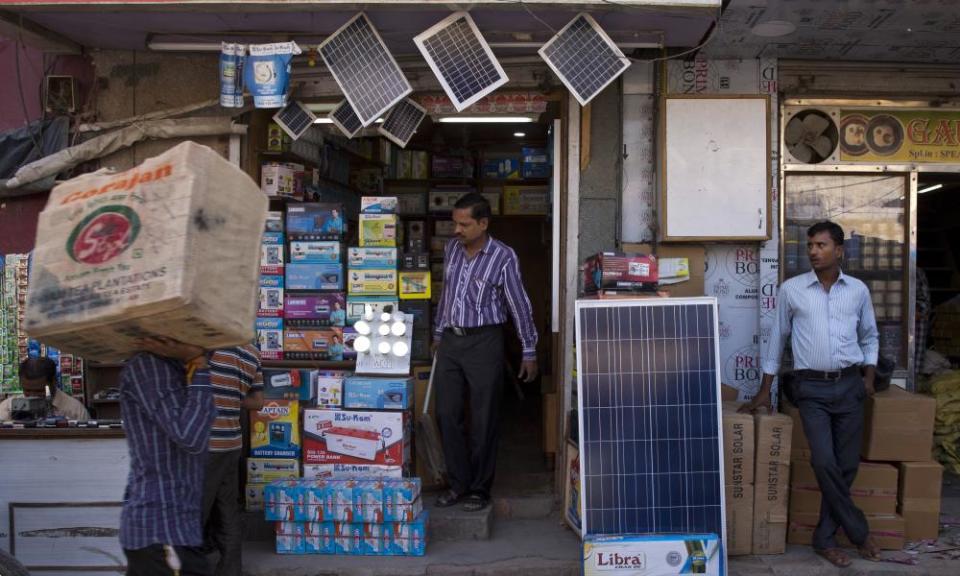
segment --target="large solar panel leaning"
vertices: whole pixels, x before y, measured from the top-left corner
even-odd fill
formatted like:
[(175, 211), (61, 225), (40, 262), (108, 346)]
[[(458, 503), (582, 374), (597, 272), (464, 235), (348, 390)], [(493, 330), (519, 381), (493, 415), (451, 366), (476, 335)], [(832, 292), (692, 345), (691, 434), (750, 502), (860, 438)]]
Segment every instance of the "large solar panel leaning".
[(345, 24), (319, 45), (318, 50), (325, 64), (340, 87), (363, 126), (368, 126), (399, 101), (412, 92), (412, 88), (380, 36), (364, 13), (360, 13)]
[(383, 123), (378, 127), (378, 131), (403, 149), (415, 133), (419, 125), (426, 116), (426, 110), (412, 99), (407, 98), (400, 102), (389, 111)]
[(713, 533), (725, 537), (725, 510), (722, 447), (717, 303), (713, 298), (642, 298), (622, 300), (578, 300), (576, 304), (576, 339), (578, 384), (582, 534)]
[(507, 82), (509, 79), (470, 15), (466, 12), (456, 12), (415, 37), (414, 41), (458, 112), (463, 110)]
[(347, 138), (353, 138), (363, 127), (362, 123), (355, 113), (347, 100), (343, 100), (331, 111), (328, 117), (341, 131)]
[(586, 104), (629, 67), (630, 61), (589, 14), (580, 13), (546, 43), (538, 52), (541, 56), (582, 105)]

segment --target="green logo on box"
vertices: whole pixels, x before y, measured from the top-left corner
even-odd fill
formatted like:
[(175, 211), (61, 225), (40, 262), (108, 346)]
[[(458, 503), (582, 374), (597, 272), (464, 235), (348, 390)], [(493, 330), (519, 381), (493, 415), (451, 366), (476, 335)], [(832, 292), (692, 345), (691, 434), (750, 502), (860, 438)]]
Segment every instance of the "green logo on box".
[(66, 246), (68, 254), (76, 262), (95, 265), (106, 263), (124, 252), (137, 238), (141, 226), (139, 217), (130, 207), (118, 205), (103, 206), (86, 216), (74, 229), (71, 233)]

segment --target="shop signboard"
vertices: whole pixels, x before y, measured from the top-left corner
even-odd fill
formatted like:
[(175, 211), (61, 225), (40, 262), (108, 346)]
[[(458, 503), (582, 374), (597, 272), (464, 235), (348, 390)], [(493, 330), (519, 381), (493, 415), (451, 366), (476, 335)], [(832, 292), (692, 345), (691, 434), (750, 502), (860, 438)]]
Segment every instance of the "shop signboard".
[(921, 163), (954, 164), (960, 163), (960, 110), (877, 109), (841, 110), (839, 126), (840, 160), (844, 162), (863, 163)]

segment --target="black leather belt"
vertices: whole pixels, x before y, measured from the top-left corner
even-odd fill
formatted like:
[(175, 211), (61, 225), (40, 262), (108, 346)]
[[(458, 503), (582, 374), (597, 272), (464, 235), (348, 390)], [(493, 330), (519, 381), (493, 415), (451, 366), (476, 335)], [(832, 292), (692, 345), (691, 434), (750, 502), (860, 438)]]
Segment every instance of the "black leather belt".
[(825, 371), (804, 369), (795, 371), (794, 374), (801, 379), (824, 381), (835, 381), (848, 376), (856, 374), (859, 375), (861, 367), (858, 365), (854, 365), (835, 371)]
[(492, 331), (499, 330), (503, 327), (501, 323), (496, 325), (488, 325), (476, 327), (447, 327), (445, 331), (461, 337), (466, 336), (479, 334)]

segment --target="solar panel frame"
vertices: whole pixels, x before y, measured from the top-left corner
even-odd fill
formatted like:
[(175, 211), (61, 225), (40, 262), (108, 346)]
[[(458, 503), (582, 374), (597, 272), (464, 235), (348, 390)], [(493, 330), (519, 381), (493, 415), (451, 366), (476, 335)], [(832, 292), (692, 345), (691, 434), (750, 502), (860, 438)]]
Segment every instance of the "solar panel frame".
[[(543, 46), (537, 52), (580, 103), (584, 107), (628, 68), (631, 64), (631, 60), (625, 56), (610, 37), (588, 13), (582, 12), (568, 23)], [(582, 18), (599, 37), (600, 41), (612, 51), (615, 59), (619, 61), (622, 66), (614, 73), (600, 83), (592, 85), (593, 89), (587, 94), (583, 94), (579, 88), (568, 75), (567, 71), (561, 69), (560, 64), (552, 59), (552, 51), (554, 46), (561, 41), (570, 41), (569, 35), (565, 36)], [(591, 73), (597, 73), (596, 66), (591, 66)], [(582, 50), (577, 51), (582, 54)]]
[[(363, 129), (362, 123), (351, 106), (348, 100), (344, 99), (328, 114), (328, 117), (339, 130), (348, 138), (352, 138)], [(355, 120), (355, 125), (352, 124)]]
[[(311, 110), (298, 101), (292, 101), (286, 106), (280, 109), (272, 118), (293, 140), (297, 140), (310, 129), (316, 119), (316, 117)], [(303, 123), (303, 118), (307, 118), (307, 124), (300, 129), (296, 126), (291, 125), (291, 111), (296, 117), (298, 123)]]
[[(440, 83), (457, 112), (462, 111), (508, 82), (509, 78), (475, 23), (469, 13), (461, 11), (450, 15), (414, 38), (414, 42)], [(458, 84), (465, 80), (452, 77), (454, 72), (459, 72), (465, 76), (464, 70), (459, 70), (451, 63), (451, 67), (441, 66), (440, 56), (435, 49), (443, 42), (453, 40), (450, 36), (454, 33), (451, 29), (461, 20), (467, 24), (474, 46), (470, 47), (473, 51), (469, 59), (462, 61), (473, 75), (472, 81), (486, 82), (483, 87), (466, 95)], [(478, 72), (490, 73), (490, 65), (497, 78), (491, 81), (491, 77), (478, 78)], [(446, 39), (440, 36), (446, 34)]]
[(384, 121), (378, 128), (378, 132), (392, 141), (404, 149), (409, 141), (416, 132), (417, 128), (427, 115), (426, 109), (409, 97), (400, 102), (389, 111)]
[[(575, 304), (581, 495), (581, 526), (583, 535), (673, 532), (715, 533), (722, 539), (724, 556), (726, 530), (717, 300), (704, 298), (655, 298), (612, 300), (578, 300)], [(693, 361), (687, 330), (692, 325), (689, 312), (678, 319), (676, 312), (682, 308), (696, 310), (696, 370), (679, 370), (682, 361), (689, 367)], [(669, 475), (665, 483), (657, 477), (672, 474), (690, 477), (691, 473), (710, 483), (701, 485), (702, 503), (695, 504), (697, 493), (686, 479), (677, 486)], [(674, 344), (674, 370), (657, 371), (658, 351), (663, 351), (664, 368), (670, 367), (667, 340), (684, 341), (683, 355)], [(675, 442), (681, 453), (676, 455), (670, 450), (654, 450), (655, 442)], [(706, 518), (706, 507), (718, 507), (707, 525), (688, 513), (696, 508), (698, 517)], [(676, 405), (656, 401), (671, 392), (675, 392)], [(688, 456), (694, 446), (703, 448), (696, 462)], [(697, 403), (685, 402), (683, 395), (697, 391)], [(657, 505), (663, 501), (684, 503), (683, 508)], [(623, 370), (626, 349), (630, 350), (630, 370)], [(611, 311), (601, 329), (599, 318), (605, 308)], [(668, 312), (673, 314), (672, 337), (668, 338)], [(707, 310), (707, 326), (701, 327), (699, 312)], [(595, 411), (610, 410), (605, 419), (595, 418)], [(653, 478), (641, 485), (635, 480), (645, 474)], [(598, 324), (592, 327), (584, 326), (590, 319), (589, 310)], [(699, 422), (683, 420), (694, 413), (701, 417)], [(679, 512), (682, 526), (675, 525), (673, 514)], [(664, 509), (670, 513), (668, 523), (661, 522)], [(677, 422), (669, 417), (671, 409), (677, 408)], [(655, 401), (644, 402), (643, 394), (652, 395)], [(626, 483), (628, 477), (634, 480), (632, 493)], [(625, 312), (629, 334), (623, 334)], [(684, 376), (674, 381), (672, 386), (668, 375)], [(611, 503), (620, 504), (615, 508), (597, 507)], [(632, 455), (624, 447), (633, 442)], [(595, 512), (599, 512), (604, 521), (597, 522)], [(657, 416), (667, 414), (662, 424)], [(707, 490), (711, 490), (710, 501), (706, 501)], [(658, 435), (666, 429), (667, 439)], [(611, 466), (605, 475), (603, 465)], [(640, 333), (633, 331), (640, 322)], [(676, 500), (673, 487), (679, 488)], [(656, 329), (664, 334), (657, 338)], [(638, 430), (637, 423), (647, 426)]]
[[(397, 103), (413, 91), (412, 87), (369, 18), (361, 12), (349, 20), (318, 46), (318, 52), (357, 116), (365, 127), (373, 123)], [(358, 66), (358, 48), (368, 50), (365, 65)], [(374, 82), (368, 76), (357, 86), (361, 73), (372, 71), (377, 78)], [(361, 31), (366, 35), (359, 40), (349, 35)], [(375, 50), (379, 62), (372, 62), (369, 57)], [(380, 65), (375, 71), (368, 68), (374, 64)], [(334, 56), (345, 56), (343, 63)], [(370, 89), (375, 85), (377, 89)]]

